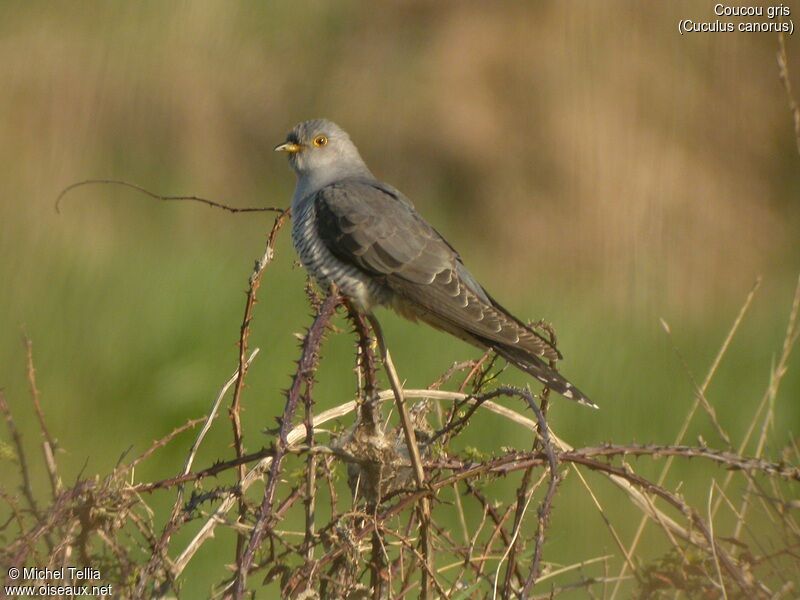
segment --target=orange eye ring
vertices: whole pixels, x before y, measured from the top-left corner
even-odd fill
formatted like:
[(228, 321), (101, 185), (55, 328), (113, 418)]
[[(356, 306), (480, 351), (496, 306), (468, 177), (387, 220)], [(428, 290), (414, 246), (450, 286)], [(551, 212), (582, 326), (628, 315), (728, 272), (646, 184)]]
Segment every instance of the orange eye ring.
[(323, 135), (319, 135), (314, 138), (313, 142), (314, 146), (319, 148), (325, 146), (328, 142), (328, 138)]

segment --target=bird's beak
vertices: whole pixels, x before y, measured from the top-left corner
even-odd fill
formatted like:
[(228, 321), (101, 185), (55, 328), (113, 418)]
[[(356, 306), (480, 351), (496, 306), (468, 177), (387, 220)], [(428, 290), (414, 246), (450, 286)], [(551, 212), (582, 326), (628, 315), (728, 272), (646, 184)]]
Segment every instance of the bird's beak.
[(301, 145), (296, 143), (290, 142), (286, 142), (276, 146), (273, 151), (280, 152), (286, 152), (290, 154), (294, 154), (300, 151), (302, 147)]

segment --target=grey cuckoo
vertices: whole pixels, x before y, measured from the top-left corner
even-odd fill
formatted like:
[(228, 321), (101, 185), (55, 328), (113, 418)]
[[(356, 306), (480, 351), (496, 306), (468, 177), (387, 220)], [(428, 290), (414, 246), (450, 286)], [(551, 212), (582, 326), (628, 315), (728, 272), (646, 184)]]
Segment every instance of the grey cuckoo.
[(389, 306), (407, 319), (419, 320), (481, 348), (491, 348), (508, 361), (562, 395), (586, 405), (595, 406), (583, 393), (548, 365), (547, 361), (560, 359), (561, 355), (552, 344), (494, 300), (465, 267), (458, 252), (417, 212), (411, 202), (398, 190), (374, 177), (345, 131), (328, 120), (312, 120), (299, 123), (274, 150), (288, 153), (290, 165), (297, 174), (297, 183), (291, 203), (293, 243), (306, 270), (325, 288), (334, 283), (357, 309), (369, 315), (376, 305)]

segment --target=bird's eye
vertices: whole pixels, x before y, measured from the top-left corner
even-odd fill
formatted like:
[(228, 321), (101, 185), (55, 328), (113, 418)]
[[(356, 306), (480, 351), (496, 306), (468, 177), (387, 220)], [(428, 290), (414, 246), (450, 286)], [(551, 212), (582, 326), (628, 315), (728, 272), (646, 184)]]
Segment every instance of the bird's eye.
[(321, 147), (325, 146), (328, 142), (328, 138), (323, 135), (319, 135), (314, 138), (313, 143), (315, 147)]

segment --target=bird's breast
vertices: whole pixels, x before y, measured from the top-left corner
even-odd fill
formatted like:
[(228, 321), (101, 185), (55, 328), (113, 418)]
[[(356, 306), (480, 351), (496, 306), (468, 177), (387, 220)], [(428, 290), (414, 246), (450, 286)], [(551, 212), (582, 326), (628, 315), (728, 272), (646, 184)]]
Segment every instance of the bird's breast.
[(375, 304), (385, 304), (389, 298), (389, 293), (381, 283), (355, 265), (343, 261), (332, 253), (319, 235), (316, 221), (317, 217), (313, 197), (305, 201), (299, 202), (292, 209), (292, 241), (301, 262), (309, 274), (326, 290), (333, 284), (361, 310), (368, 313)]

